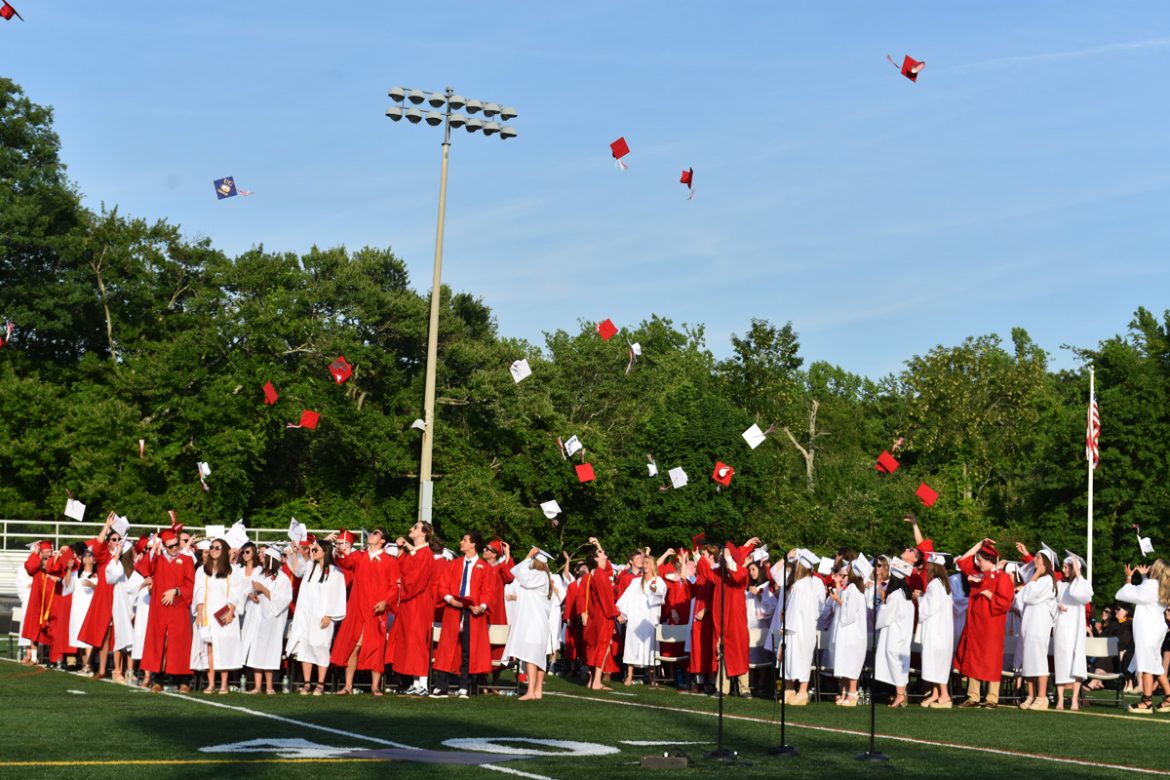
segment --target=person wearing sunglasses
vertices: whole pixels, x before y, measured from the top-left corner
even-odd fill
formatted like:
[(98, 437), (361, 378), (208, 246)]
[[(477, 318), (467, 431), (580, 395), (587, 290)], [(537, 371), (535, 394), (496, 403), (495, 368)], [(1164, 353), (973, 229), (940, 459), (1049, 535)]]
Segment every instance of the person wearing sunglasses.
[(195, 578), (195, 568), (192, 558), (181, 552), (178, 535), (170, 529), (163, 529), (155, 538), (148, 553), (137, 562), (136, 569), (145, 577), (151, 579), (151, 607), (148, 618), (146, 639), (140, 668), (153, 675), (152, 692), (163, 691), (164, 673), (173, 681), (178, 683), (178, 692), (185, 693), (190, 690), (192, 630), (191, 611)]
[[(196, 575), (194, 589), (195, 623), (207, 655), (207, 686), (203, 693), (229, 694), (228, 680), (229, 672), (242, 668), (242, 646), (240, 626), (237, 616), (242, 610), (249, 590), (233, 568), (230, 560), (228, 543), (222, 537), (210, 540), (203, 567)], [(216, 673), (219, 677), (219, 687), (216, 691)]]

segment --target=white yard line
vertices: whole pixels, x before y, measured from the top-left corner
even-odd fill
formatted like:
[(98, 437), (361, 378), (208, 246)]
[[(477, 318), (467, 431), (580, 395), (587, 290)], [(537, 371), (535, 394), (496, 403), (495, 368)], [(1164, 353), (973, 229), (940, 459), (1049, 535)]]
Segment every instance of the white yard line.
[[(987, 747), (967, 745), (893, 735), (878, 734), (878, 739), (885, 741), (892, 741), (973, 752), (1039, 760), (1079, 766), (1087, 766), (1143, 774), (1170, 777), (1170, 771), (1143, 767), (1139, 767), (1103, 762), (1096, 762), (1080, 758), (1073, 758)], [(716, 718), (717, 712), (687, 709), (548, 691), (546, 695), (605, 704), (706, 716)], [(788, 727), (831, 733), (868, 737), (868, 732), (855, 730), (803, 724), (789, 723)], [(772, 725), (776, 722), (765, 718), (742, 715), (732, 715), (725, 713), (724, 718)]]

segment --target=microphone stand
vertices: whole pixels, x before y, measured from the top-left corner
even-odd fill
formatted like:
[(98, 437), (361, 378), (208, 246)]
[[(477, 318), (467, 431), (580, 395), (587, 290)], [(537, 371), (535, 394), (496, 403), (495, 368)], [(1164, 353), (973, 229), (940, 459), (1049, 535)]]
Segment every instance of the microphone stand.
[(720, 632), (717, 644), (717, 650), (718, 712), (717, 745), (715, 750), (708, 753), (704, 757), (726, 763), (734, 763), (737, 758), (736, 752), (724, 746), (723, 742), (724, 724), (724, 681), (725, 667), (723, 655), (726, 617), (726, 604), (724, 600), (724, 580), (726, 573), (726, 560), (719, 570), (718, 602), (720, 609)]
[[(877, 632), (876, 619), (879, 608), (879, 600), (876, 581), (874, 587), (874, 609), (875, 625), (870, 641), (869, 653), (871, 658), (870, 675), (870, 715), (869, 748), (866, 752), (857, 755), (856, 759), (860, 761), (875, 763), (888, 761), (888, 756), (875, 750), (876, 704), (876, 699), (873, 688), (876, 681), (876, 638)], [(874, 571), (876, 571), (877, 555), (870, 561)]]
[(781, 683), (780, 708), (780, 729), (779, 744), (769, 747), (767, 751), (769, 755), (781, 757), (790, 757), (798, 755), (798, 750), (793, 746), (787, 744), (785, 735), (786, 719), (786, 680), (784, 676), (784, 667), (786, 656), (786, 628), (789, 582), (788, 564), (786, 560), (782, 570), (781, 621), (782, 625), (779, 662), (778, 666)]

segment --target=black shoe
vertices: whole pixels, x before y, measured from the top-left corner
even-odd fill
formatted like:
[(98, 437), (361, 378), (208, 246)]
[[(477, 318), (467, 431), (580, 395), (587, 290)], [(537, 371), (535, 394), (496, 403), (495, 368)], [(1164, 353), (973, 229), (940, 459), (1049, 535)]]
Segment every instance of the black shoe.
[(448, 692), (446, 689), (438, 688), (437, 687), (432, 689), (429, 698), (448, 698)]

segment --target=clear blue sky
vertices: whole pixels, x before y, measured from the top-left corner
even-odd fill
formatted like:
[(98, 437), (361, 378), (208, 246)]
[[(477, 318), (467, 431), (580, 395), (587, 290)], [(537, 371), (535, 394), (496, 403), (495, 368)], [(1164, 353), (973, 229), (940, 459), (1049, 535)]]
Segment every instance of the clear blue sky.
[[(260, 243), (270, 250), (304, 251), (312, 245), (389, 246), (406, 261), (420, 291), (430, 286), (442, 132), (386, 119), (389, 86), (443, 89), (518, 107), (514, 142), (458, 132), (452, 148), (443, 282), (481, 296), (497, 315), (500, 333), (542, 343), (541, 333), (607, 317), (628, 326), (654, 314), (707, 327), (709, 346), (722, 357), (753, 316), (796, 326), (806, 360), (823, 359), (876, 378), (936, 345), (1024, 326), (1061, 367), (1073, 365), (1062, 344), (1088, 346), (1124, 330), (1135, 308), (1170, 309), (1170, 15), (1164, 2), (794, 3), (249, 3), (61, 3), (15, 0), (27, 22), (0, 22), (0, 72), (21, 84), (34, 101), (54, 106), (64, 161), (90, 206), (116, 204), (135, 217), (166, 218), (234, 255)], [(256, 196), (217, 202), (210, 181), (229, 174)], [(884, 60), (909, 53), (928, 64), (913, 85)], [(607, 145), (621, 134), (630, 142), (629, 171), (615, 169)], [(688, 203), (679, 171), (694, 166), (698, 195)]]

